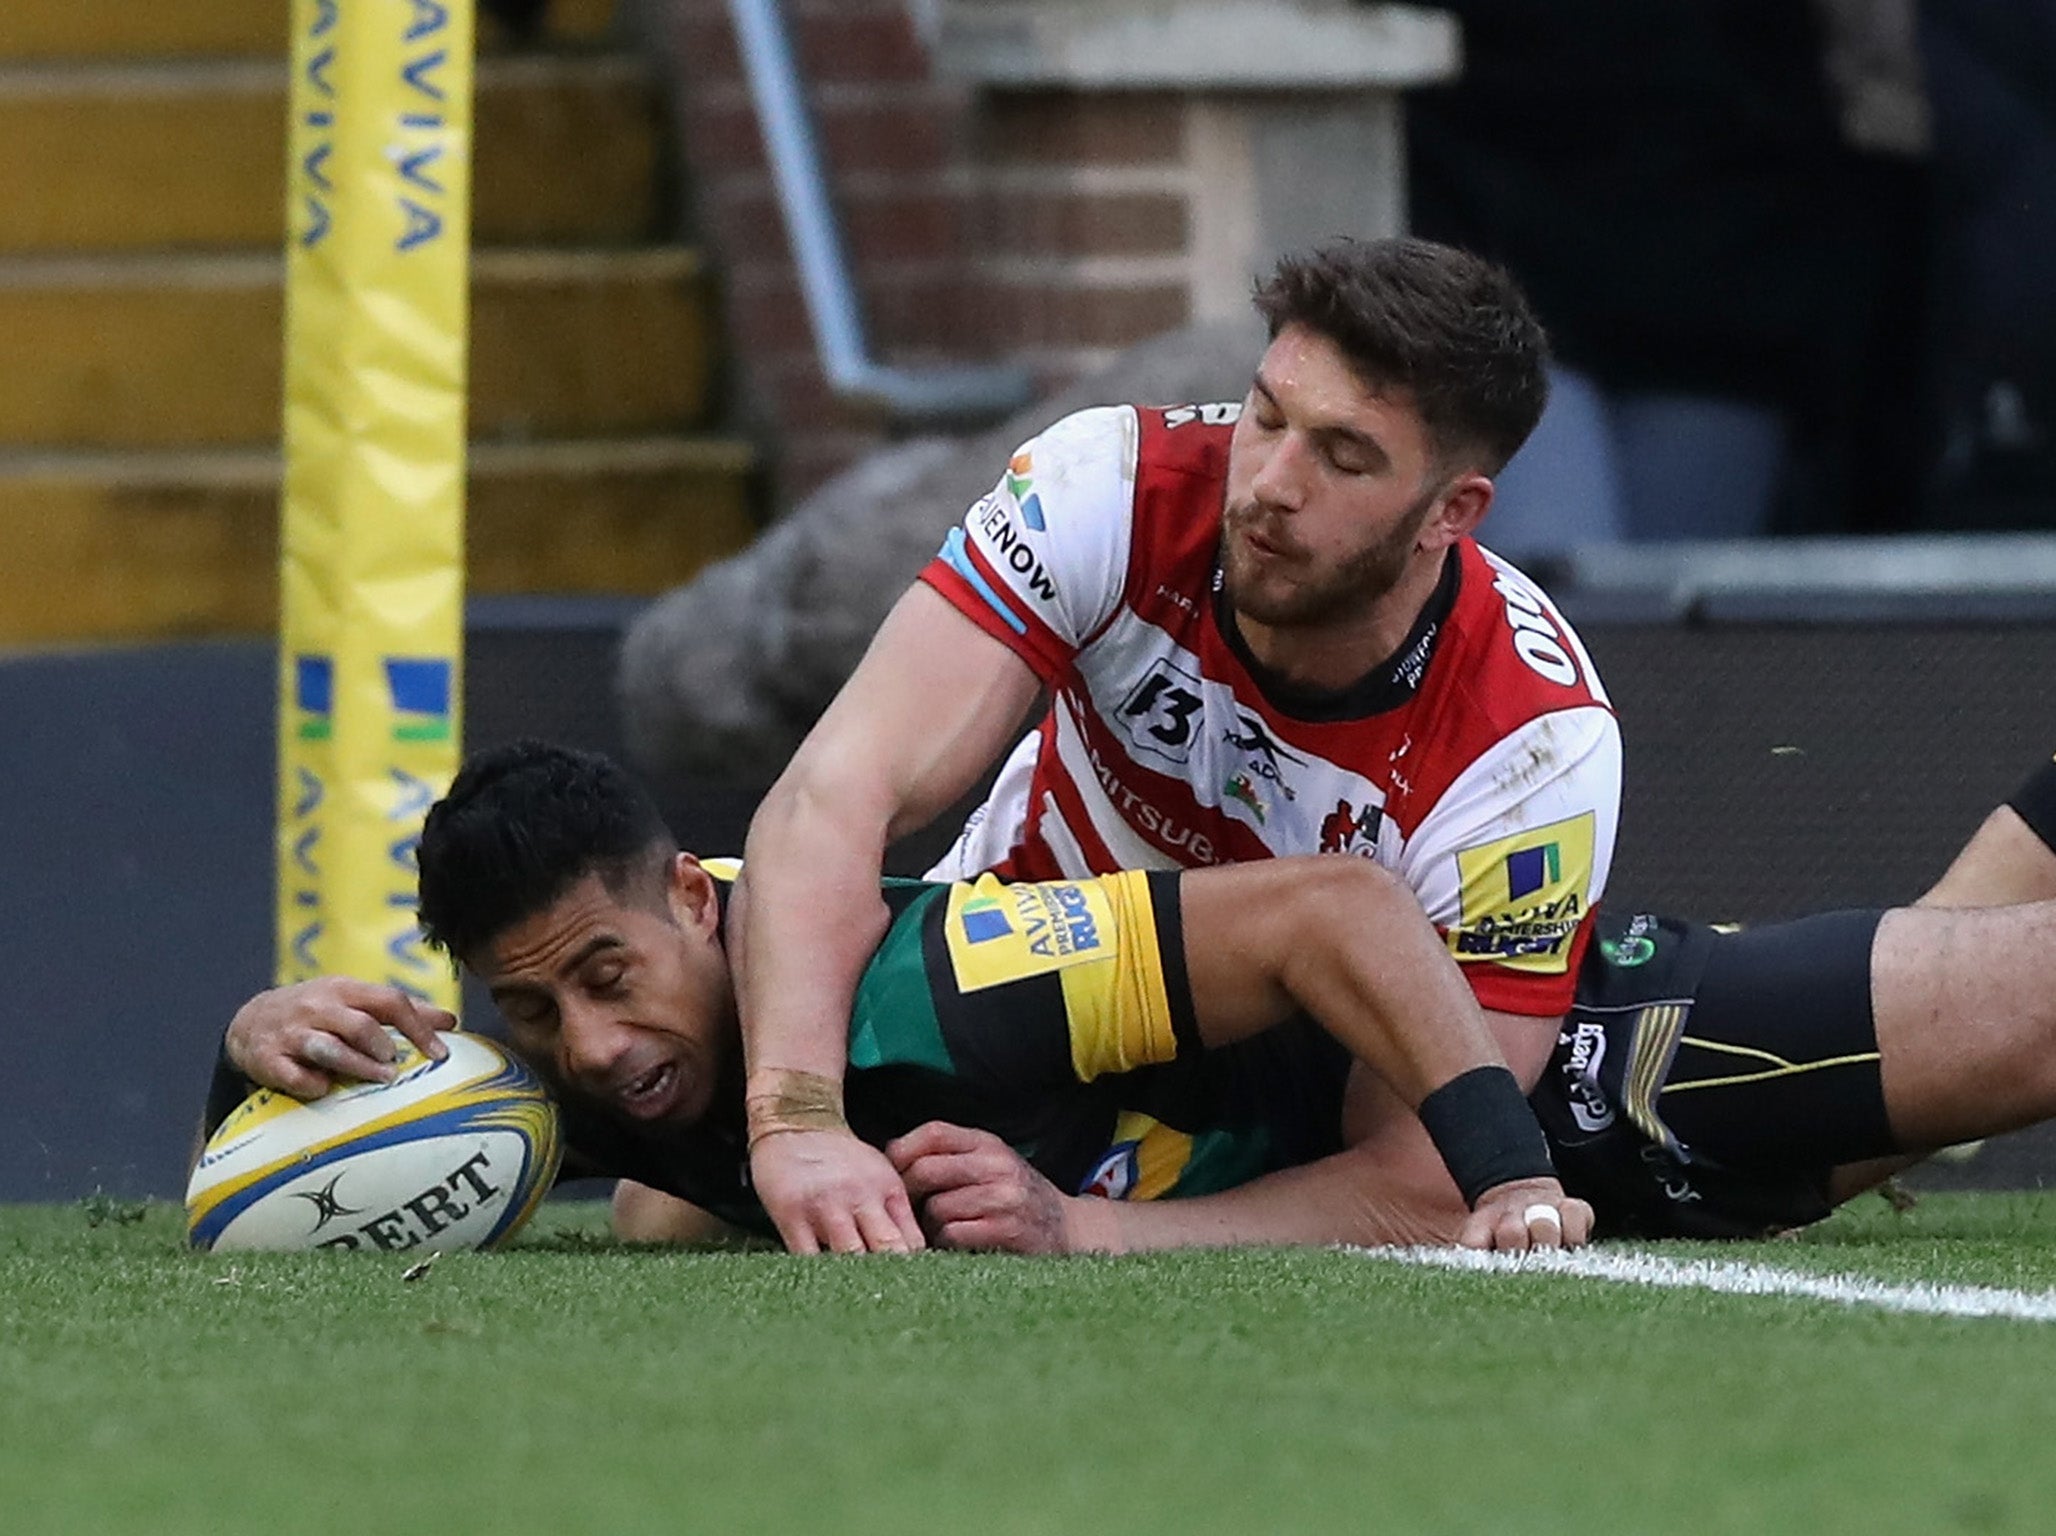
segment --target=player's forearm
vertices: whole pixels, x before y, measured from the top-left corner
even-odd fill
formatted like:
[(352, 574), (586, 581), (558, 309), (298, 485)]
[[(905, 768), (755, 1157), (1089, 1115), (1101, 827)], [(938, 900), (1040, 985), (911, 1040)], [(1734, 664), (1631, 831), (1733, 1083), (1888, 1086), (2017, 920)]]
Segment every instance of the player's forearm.
[(1454, 1240), (1468, 1213), (1456, 1191), (1439, 1169), (1380, 1168), (1373, 1155), (1358, 1147), (1304, 1167), (1280, 1171), (1228, 1192), (1193, 1199), (1126, 1202), (1083, 1197), (1073, 1201), (1066, 1218), (1074, 1251), (1131, 1252), (1187, 1247), (1357, 1244), (1445, 1244)]
[(752, 822), (730, 924), (730, 946), (747, 1067), (752, 1072), (802, 1072), (840, 1081), (846, 1065), (848, 1019), (860, 976), (889, 921), (879, 888), (883, 842), (883, 823), (804, 784), (774, 789)]

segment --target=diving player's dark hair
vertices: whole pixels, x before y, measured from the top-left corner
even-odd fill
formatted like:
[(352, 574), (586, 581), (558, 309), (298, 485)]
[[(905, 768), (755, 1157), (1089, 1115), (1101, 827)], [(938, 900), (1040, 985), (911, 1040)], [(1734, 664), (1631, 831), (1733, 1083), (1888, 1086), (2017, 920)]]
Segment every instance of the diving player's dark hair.
[(530, 739), (479, 753), (467, 760), (447, 793), (428, 813), (418, 851), (419, 920), (427, 942), (458, 960), (552, 904), (587, 876), (597, 876), (614, 897), (641, 905), (662, 904), (665, 876), (678, 845), (648, 793), (627, 770), (603, 756)]
[(1284, 258), (1255, 291), (1254, 303), (1274, 339), (1288, 324), (1304, 325), (1337, 345), (1367, 388), (1404, 393), (1421, 416), (1438, 463), (1449, 469), (1471, 459), (1486, 474), (1496, 474), (1535, 428), (1547, 399), (1548, 338), (1512, 275), (1487, 260), (1457, 249), (1413, 237), (1372, 241), (1342, 240)]

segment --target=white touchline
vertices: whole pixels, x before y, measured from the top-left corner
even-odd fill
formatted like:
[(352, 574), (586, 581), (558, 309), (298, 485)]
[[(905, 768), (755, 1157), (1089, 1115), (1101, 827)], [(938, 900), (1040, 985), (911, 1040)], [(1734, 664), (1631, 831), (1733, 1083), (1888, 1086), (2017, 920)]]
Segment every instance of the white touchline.
[(1676, 1260), (1638, 1252), (1595, 1249), (1539, 1250), (1523, 1254), (1426, 1247), (1348, 1249), (1366, 1258), (1417, 1266), (1481, 1272), (1558, 1274), (1663, 1288), (1696, 1289), (1732, 1294), (1794, 1297), (1915, 1314), (1956, 1317), (1995, 1317), (2038, 1322), (2056, 1321), (2056, 1292), (2032, 1292), (1992, 1287), (1888, 1282), (1861, 1277), (1809, 1273), (1756, 1264), (1704, 1259)]

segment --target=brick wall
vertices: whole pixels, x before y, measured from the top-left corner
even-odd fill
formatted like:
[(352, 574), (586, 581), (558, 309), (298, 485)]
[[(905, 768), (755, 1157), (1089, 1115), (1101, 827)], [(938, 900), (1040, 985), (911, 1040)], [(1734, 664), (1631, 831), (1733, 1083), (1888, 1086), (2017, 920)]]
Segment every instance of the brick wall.
[[(1172, 94), (972, 93), (937, 76), (908, 6), (900, 0), (785, 0), (875, 357), (890, 363), (1025, 361), (1045, 386), (1065, 382), (1131, 343), (1185, 323), (1191, 314), (1184, 103)], [(787, 504), (886, 438), (889, 428), (834, 399), (819, 366), (727, 10), (720, 0), (664, 0), (664, 39), (675, 84), (693, 218), (718, 274), (732, 365), (729, 379), (748, 419), (771, 445), (779, 502)]]

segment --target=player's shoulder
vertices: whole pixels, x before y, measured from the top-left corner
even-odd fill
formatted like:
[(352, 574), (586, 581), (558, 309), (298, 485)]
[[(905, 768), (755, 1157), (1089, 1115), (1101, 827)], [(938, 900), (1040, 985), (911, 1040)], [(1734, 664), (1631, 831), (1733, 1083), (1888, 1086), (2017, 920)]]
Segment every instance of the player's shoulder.
[(1451, 621), (1453, 648), (1459, 652), (1462, 689), (1484, 704), (1502, 727), (1542, 713), (1588, 706), (1611, 708), (1600, 677), (1579, 636), (1543, 588), (1508, 561), (1466, 538), (1456, 546), (1461, 568), (1459, 589)]
[(1046, 485), (1065, 479), (1132, 481), (1140, 443), (1141, 426), (1137, 407), (1123, 404), (1088, 407), (1060, 417), (1021, 445), (1013, 454), (1008, 468), (1011, 475), (1032, 477)]

